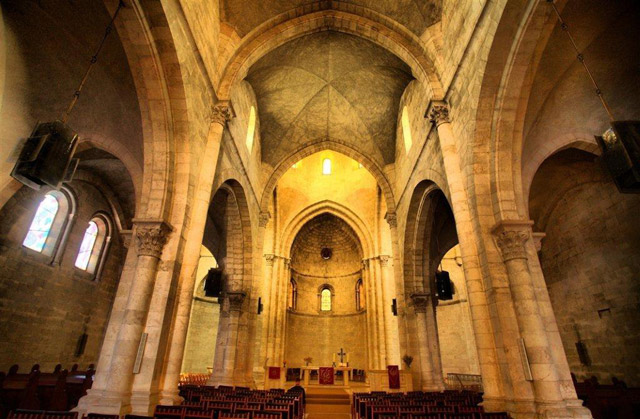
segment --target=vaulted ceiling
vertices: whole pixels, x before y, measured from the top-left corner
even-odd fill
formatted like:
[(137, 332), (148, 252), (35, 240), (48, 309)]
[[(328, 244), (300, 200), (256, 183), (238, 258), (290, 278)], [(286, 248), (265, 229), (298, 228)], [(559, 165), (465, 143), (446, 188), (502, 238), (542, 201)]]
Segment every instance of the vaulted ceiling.
[(273, 166), (308, 142), (331, 140), (347, 144), (372, 158), (381, 166), (394, 161), (396, 123), (400, 98), (407, 85), (413, 78), (409, 67), (398, 58), (386, 50), (364, 39), (342, 33), (326, 31), (299, 38), (280, 47), (260, 59), (250, 70), (246, 80), (251, 84), (256, 94), (261, 127), (263, 161)]
[(422, 35), (427, 28), (440, 20), (442, 5), (442, 0), (326, 0), (322, 1), (312, 0), (256, 0), (252, 1), (242, 0), (225, 0), (222, 6), (222, 19), (234, 28), (241, 37), (245, 35), (257, 26), (282, 13), (291, 11), (297, 8), (303, 8), (310, 11), (333, 9), (343, 5), (352, 10), (356, 8), (365, 8), (386, 16), (404, 26), (418, 36)]

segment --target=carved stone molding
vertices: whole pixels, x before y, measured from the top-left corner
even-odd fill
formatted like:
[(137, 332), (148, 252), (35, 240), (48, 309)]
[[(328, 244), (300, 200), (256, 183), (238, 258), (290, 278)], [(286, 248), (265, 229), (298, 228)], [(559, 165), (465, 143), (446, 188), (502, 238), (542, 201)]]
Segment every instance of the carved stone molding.
[(387, 222), (391, 228), (396, 228), (397, 226), (397, 216), (395, 212), (387, 212), (384, 217)]
[(363, 259), (362, 262), (362, 269), (365, 270), (369, 269), (370, 259)]
[(270, 213), (267, 211), (261, 211), (259, 214), (259, 227), (266, 227), (271, 217)]
[(526, 242), (529, 238), (531, 234), (532, 221), (518, 220), (506, 220), (499, 223), (493, 228), (492, 232), (496, 239), (496, 243), (502, 254), (504, 262), (515, 259), (527, 259)]
[(429, 105), (425, 116), (437, 127), (442, 124), (450, 122), (449, 113), (449, 106), (447, 102), (442, 100), (432, 100)]
[(212, 123), (218, 123), (224, 127), (228, 121), (230, 121), (235, 115), (232, 108), (230, 101), (220, 101), (214, 105), (212, 109), (211, 120)]
[(244, 301), (246, 297), (246, 293), (244, 292), (227, 292), (225, 296), (229, 304), (230, 311), (231, 310), (236, 310), (234, 311), (240, 310)]
[(160, 258), (163, 249), (168, 239), (169, 233), (173, 230), (171, 226), (162, 220), (154, 220), (134, 219), (137, 251), (138, 255), (151, 256), (156, 258)]
[(431, 294), (427, 293), (412, 293), (410, 296), (416, 313), (426, 313), (427, 309), (431, 303)]

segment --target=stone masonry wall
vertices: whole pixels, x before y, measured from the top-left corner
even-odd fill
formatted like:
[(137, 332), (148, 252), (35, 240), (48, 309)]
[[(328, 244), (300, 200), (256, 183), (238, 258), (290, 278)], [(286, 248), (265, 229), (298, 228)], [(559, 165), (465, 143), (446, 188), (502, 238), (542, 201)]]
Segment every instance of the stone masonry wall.
[[(90, 274), (74, 267), (75, 259), (88, 222), (97, 211), (109, 212), (110, 207), (100, 192), (91, 185), (76, 181), (70, 185), (77, 196), (78, 203), (77, 214), (59, 266), (51, 266), (49, 258), (23, 247), (22, 243), (38, 206), (44, 193), (22, 187), (0, 211), (0, 336), (0, 371), (5, 371), (14, 363), (20, 364), (20, 371), (28, 371), (32, 364), (39, 363), (43, 371), (51, 370), (59, 362), (66, 368), (77, 362), (83, 369), (90, 363), (96, 363), (121, 270), (125, 250), (117, 231), (112, 233), (112, 240), (101, 278), (96, 282)], [(88, 338), (84, 354), (78, 358), (74, 356), (78, 339), (83, 333), (87, 333)]]

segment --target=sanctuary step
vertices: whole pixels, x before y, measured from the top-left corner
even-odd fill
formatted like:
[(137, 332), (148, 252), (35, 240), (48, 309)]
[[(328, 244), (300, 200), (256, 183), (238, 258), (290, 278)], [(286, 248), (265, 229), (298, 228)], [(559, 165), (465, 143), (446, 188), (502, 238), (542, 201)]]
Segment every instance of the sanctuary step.
[(339, 388), (310, 386), (306, 388), (306, 405), (307, 419), (351, 419), (350, 396), (344, 389)]

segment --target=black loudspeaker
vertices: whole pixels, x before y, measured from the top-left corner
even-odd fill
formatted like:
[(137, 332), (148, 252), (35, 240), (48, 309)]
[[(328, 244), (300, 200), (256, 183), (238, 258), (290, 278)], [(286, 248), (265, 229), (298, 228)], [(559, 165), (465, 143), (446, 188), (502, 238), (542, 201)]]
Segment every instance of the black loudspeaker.
[(84, 333), (78, 339), (75, 353), (75, 357), (79, 357), (84, 354), (85, 349), (88, 338), (88, 334)]
[(596, 136), (597, 141), (603, 151), (603, 159), (619, 191), (623, 193), (640, 193), (640, 121), (616, 121), (611, 123), (612, 130), (607, 131), (603, 136)]
[(583, 341), (579, 341), (575, 343), (576, 348), (581, 364), (586, 366), (590, 366), (591, 362), (586, 346)]
[(440, 271), (436, 273), (436, 284), (437, 296), (439, 300), (451, 300), (453, 297), (453, 288), (448, 271)]
[(262, 313), (263, 309), (263, 305), (261, 301), (261, 297), (258, 298), (257, 314), (260, 315)]
[(204, 288), (205, 296), (210, 297), (219, 297), (222, 291), (222, 270), (218, 268), (211, 268), (208, 272), (205, 279), (205, 283)]
[(37, 190), (46, 185), (59, 189), (63, 182), (69, 182), (72, 178), (79, 160), (72, 158), (77, 145), (77, 135), (65, 124), (59, 121), (37, 124), (31, 135), (27, 140), (12, 172), (11, 176), (25, 185)]
[(392, 302), (391, 309), (394, 316), (397, 316), (397, 300), (395, 298), (391, 300), (393, 301)]

